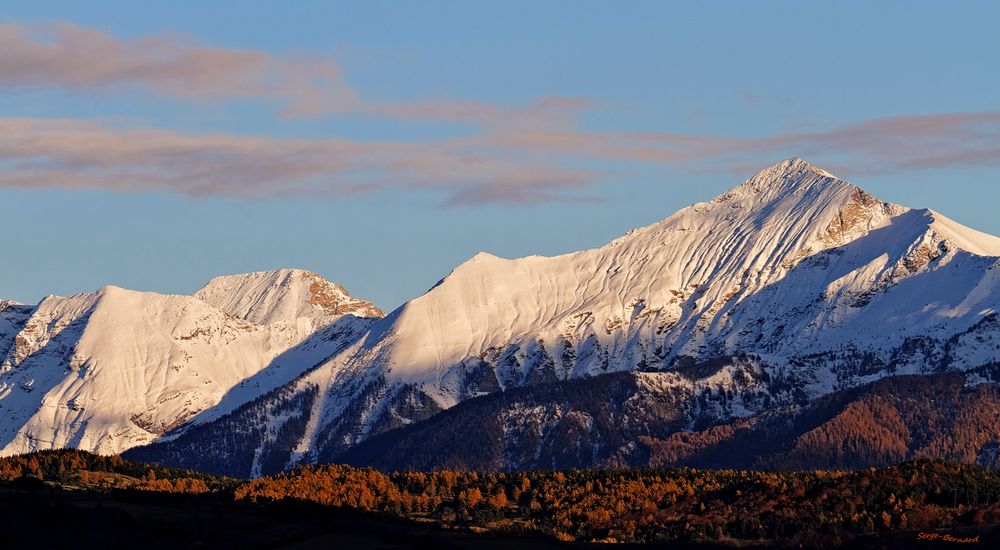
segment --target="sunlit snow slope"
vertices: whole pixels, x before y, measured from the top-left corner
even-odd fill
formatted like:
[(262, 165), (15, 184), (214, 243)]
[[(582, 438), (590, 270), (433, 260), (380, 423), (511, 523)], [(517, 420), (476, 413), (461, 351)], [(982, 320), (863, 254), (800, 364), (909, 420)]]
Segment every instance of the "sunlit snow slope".
[[(466, 399), (501, 389), (618, 371), (657, 371), (640, 382), (654, 391), (708, 396), (700, 408), (717, 408), (720, 417), (745, 416), (768, 406), (810, 398), (891, 374), (970, 368), (1000, 358), (1000, 332), (996, 331), (1000, 239), (966, 228), (930, 210), (915, 210), (884, 202), (796, 157), (769, 167), (713, 201), (692, 205), (657, 223), (633, 231), (603, 247), (555, 257), (536, 256), (509, 260), (481, 252), (456, 268), (434, 288), (381, 319), (363, 339), (324, 366), (286, 388), (280, 399), (311, 392), (294, 414), (283, 416), (284, 436), (298, 438), (287, 464), (321, 459), (383, 430), (419, 421)], [(750, 365), (713, 371), (701, 382), (671, 373), (684, 365), (735, 355), (753, 355)], [(722, 404), (710, 404), (720, 390), (736, 396)], [(271, 404), (255, 410), (256, 418), (268, 418)]]
[(108, 285), (95, 293), (66, 297), (48, 296), (35, 308), (8, 304), (0, 308), (0, 444), (3, 454), (69, 446), (105, 453), (116, 453), (135, 445), (147, 443), (196, 416), (203, 422), (289, 381), (318, 364), (364, 332), (372, 321), (343, 314), (380, 315), (376, 307), (347, 295), (340, 287), (299, 269), (216, 278), (193, 297), (132, 291)]
[[(393, 379), (429, 385), (443, 404), (448, 404), (447, 372), (462, 361), (542, 345), (551, 357), (561, 357), (572, 347), (573, 361), (556, 361), (555, 377), (563, 378), (654, 363), (664, 366), (678, 356), (702, 357), (736, 349), (786, 356), (851, 346), (863, 349), (887, 349), (912, 336), (944, 337), (973, 326), (998, 306), (996, 256), (1000, 255), (1000, 239), (968, 229), (932, 211), (910, 209), (877, 200), (860, 189), (796, 158), (770, 167), (711, 202), (695, 204), (662, 221), (634, 231), (604, 247), (556, 257), (528, 257), (509, 261), (482, 252), (458, 267), (435, 288), (396, 311), (376, 329), (384, 336), (371, 347), (387, 347), (377, 359)], [(498, 372), (502, 383), (518, 383), (532, 374), (521, 367)]]

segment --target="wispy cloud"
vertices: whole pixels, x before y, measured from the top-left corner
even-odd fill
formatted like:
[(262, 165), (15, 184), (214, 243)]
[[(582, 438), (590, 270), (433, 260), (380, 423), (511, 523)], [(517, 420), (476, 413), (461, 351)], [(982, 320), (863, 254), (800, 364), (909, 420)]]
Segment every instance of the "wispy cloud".
[(703, 171), (707, 166), (723, 171), (744, 170), (775, 158), (792, 155), (833, 160), (832, 167), (838, 167), (854, 174), (926, 169), (939, 167), (1000, 164), (1000, 112), (984, 112), (897, 116), (872, 119), (825, 129), (786, 132), (750, 138), (656, 132), (634, 133), (568, 131), (538, 131), (500, 132), (471, 139), (485, 148), (544, 151), (569, 156), (672, 165), (682, 169)]
[(834, 164), (854, 173), (874, 173), (956, 166), (978, 165), (983, 166), (1000, 164), (1000, 111), (897, 116), (868, 120), (829, 130), (785, 134), (761, 141), (755, 145), (765, 150), (796, 148), (806, 155), (823, 155), (844, 157)]
[(449, 204), (493, 202), (526, 203), (548, 200), (580, 200), (579, 191), (596, 180), (596, 173), (536, 161), (516, 155), (493, 155), (469, 150), (458, 142), (413, 143), (284, 139), (226, 134), (190, 134), (160, 129), (119, 127), (95, 122), (43, 119), (4, 119), (0, 121), (0, 186), (30, 188), (51, 187), (124, 191), (166, 191), (196, 196), (264, 197), (305, 195), (322, 196), (345, 196), (391, 188), (432, 190), (442, 193)]
[[(585, 99), (562, 96), (541, 97), (518, 105), (440, 98), (398, 102), (370, 101), (347, 83), (334, 60), (319, 57), (281, 56), (263, 51), (206, 45), (184, 35), (168, 34), (122, 39), (94, 29), (67, 24), (25, 25), (0, 24), (0, 88), (56, 89), (92, 93), (138, 91), (195, 102), (219, 102), (246, 99), (275, 103), (289, 116), (317, 116), (335, 113), (410, 121), (455, 122), (467, 124), (471, 131), (461, 137), (411, 142), (328, 139), (311, 140), (214, 133), (195, 133), (67, 119), (0, 119), (0, 186), (94, 188), (126, 191), (159, 190), (198, 196), (268, 197), (300, 195), (345, 196), (385, 189), (418, 189), (439, 192), (446, 204), (512, 203), (527, 204), (543, 201), (586, 200), (591, 186), (633, 163), (668, 166), (673, 171), (718, 171), (746, 173), (770, 161), (793, 155), (808, 157), (847, 175), (941, 167), (1000, 164), (1000, 112), (959, 113), (885, 117), (838, 126), (746, 137), (659, 132), (585, 131), (579, 115), (597, 107)], [(752, 103), (761, 99), (748, 91), (743, 98)]]
[(0, 88), (58, 89), (76, 92), (114, 93), (140, 91), (194, 102), (221, 102), (238, 99), (260, 100), (281, 104), (284, 116), (305, 117), (342, 113), (409, 120), (454, 121), (485, 126), (567, 124), (588, 103), (583, 99), (563, 97), (542, 97), (523, 105), (506, 106), (490, 103), (444, 98), (395, 103), (372, 101), (364, 97), (346, 81), (335, 61), (325, 56), (279, 55), (252, 49), (226, 48), (202, 44), (192, 37), (177, 33), (127, 38), (120, 38), (96, 29), (67, 23), (32, 24), (0, 23)]
[(26, 25), (10, 23), (0, 25), (0, 86), (91, 91), (106, 93), (139, 90), (187, 100), (218, 101), (243, 98), (262, 99), (281, 102), (289, 115), (308, 115), (349, 109), (358, 102), (355, 92), (345, 83), (337, 66), (329, 59), (273, 55), (256, 50), (223, 48), (200, 44), (190, 37), (178, 34), (169, 34), (120, 39), (95, 29), (64, 23)]
[(605, 179), (608, 173), (575, 167), (593, 165), (595, 160), (610, 161), (609, 167), (638, 162), (664, 165), (679, 171), (748, 171), (778, 158), (798, 153), (850, 174), (924, 169), (937, 167), (1000, 164), (1000, 112), (987, 112), (879, 118), (826, 130), (784, 133), (750, 139), (661, 133), (627, 134), (564, 131), (544, 132), (530, 128), (487, 131), (475, 136), (416, 143), (354, 141), (342, 139), (310, 140), (224, 134), (194, 134), (160, 129), (127, 127), (92, 121), (37, 119), (0, 119), (0, 186), (94, 188), (127, 191), (158, 190), (197, 196), (264, 197), (306, 195), (338, 197), (386, 189), (431, 190), (443, 195), (446, 204), (510, 203), (515, 204), (588, 199), (588, 188)]

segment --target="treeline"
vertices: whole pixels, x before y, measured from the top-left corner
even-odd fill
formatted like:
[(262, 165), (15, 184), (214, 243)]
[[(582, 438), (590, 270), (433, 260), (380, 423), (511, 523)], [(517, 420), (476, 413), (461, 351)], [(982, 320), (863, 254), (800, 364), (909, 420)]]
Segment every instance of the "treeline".
[(1000, 524), (1000, 474), (977, 466), (930, 460), (913, 461), (885, 468), (856, 471), (773, 472), (744, 470), (704, 470), (685, 468), (607, 469), (520, 472), (487, 474), (453, 471), (383, 473), (372, 469), (337, 465), (302, 467), (286, 474), (244, 482), (66, 449), (0, 459), (0, 479), (15, 487), (29, 478), (65, 488), (108, 489), (209, 494), (218, 501), (266, 508), (292, 502), (307, 502), (332, 508), (372, 512), (453, 528), (501, 534), (533, 534), (566, 541), (645, 542), (663, 541), (834, 546), (862, 537), (913, 530), (969, 528)]
[(17, 481), (24, 482), (33, 480), (52, 483), (60, 486), (103, 490), (120, 489), (201, 494), (233, 487), (238, 481), (225, 477), (208, 475), (196, 472), (153, 465), (127, 460), (115, 455), (103, 456), (70, 449), (42, 451), (24, 455), (0, 458), (0, 481)]
[(655, 469), (542, 471), (483, 475), (472, 472), (439, 471), (384, 474), (374, 470), (337, 466), (305, 467), (287, 474), (247, 482), (236, 489), (236, 498), (262, 502), (290, 499), (307, 500), (327, 505), (429, 519), (448, 526), (480, 528), (497, 532), (534, 532), (569, 541), (646, 542), (660, 541), (721, 542), (759, 541), (826, 546), (843, 543), (855, 536), (906, 530), (1000, 523), (1000, 475), (978, 467), (937, 461), (915, 461), (892, 467), (848, 473), (822, 471), (790, 473), (737, 470)]

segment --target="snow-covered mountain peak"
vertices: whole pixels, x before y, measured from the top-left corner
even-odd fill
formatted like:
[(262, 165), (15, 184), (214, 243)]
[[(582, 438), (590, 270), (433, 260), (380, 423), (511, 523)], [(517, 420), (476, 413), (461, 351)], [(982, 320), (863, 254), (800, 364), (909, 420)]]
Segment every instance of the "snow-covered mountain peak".
[(234, 316), (259, 324), (296, 320), (302, 318), (322, 321), (339, 315), (350, 314), (359, 317), (381, 317), (384, 313), (372, 303), (352, 297), (342, 286), (325, 279), (315, 273), (299, 269), (280, 269), (273, 271), (266, 271), (216, 277), (195, 293), (196, 297)]
[(697, 203), (681, 210), (659, 222), (632, 231), (604, 247), (657, 248), (670, 242), (708, 252), (721, 247), (729, 249), (736, 245), (748, 253), (747, 244), (754, 242), (767, 249), (754, 252), (756, 270), (781, 265), (790, 265), (802, 257), (818, 251), (841, 245), (870, 231), (889, 224), (892, 218), (909, 210), (904, 207), (881, 201), (854, 185), (839, 179), (799, 158), (792, 158), (767, 167), (737, 186), (709, 201)]
[(735, 200), (753, 200), (757, 202), (769, 202), (789, 195), (810, 193), (834, 193), (847, 189), (854, 191), (856, 187), (798, 157), (794, 157), (774, 164), (763, 169), (740, 185), (716, 198), (711, 202), (723, 202)]
[(0, 408), (7, 422), (0, 424), (0, 455), (67, 446), (114, 453), (151, 441), (183, 423), (225, 414), (233, 407), (292, 380), (355, 340), (373, 321), (345, 314), (381, 313), (372, 304), (350, 297), (341, 287), (300, 269), (215, 278), (196, 297), (130, 290), (109, 284), (94, 292), (65, 297), (48, 296), (36, 306), (0, 306)]
[[(742, 209), (757, 213), (759, 225), (763, 226), (769, 223), (795, 223), (781, 218), (805, 214), (809, 204), (829, 205), (825, 210), (836, 213), (830, 221), (823, 216), (814, 216), (809, 219), (820, 225), (819, 245), (841, 245), (885, 224), (892, 218), (911, 211), (906, 207), (882, 201), (867, 192), (800, 158), (794, 157), (765, 168), (735, 188), (714, 199), (709, 205), (721, 204), (733, 209)], [(929, 239), (949, 241), (956, 248), (981, 256), (1000, 256), (1000, 238), (968, 228), (930, 209), (923, 209), (916, 212), (912, 218)], [(710, 208), (702, 205), (694, 210), (702, 212)]]
[(488, 261), (490, 260), (503, 259), (495, 255), (485, 251), (480, 251), (471, 257), (469, 261)]
[[(815, 251), (839, 245), (878, 227), (888, 224), (891, 217), (907, 212), (907, 208), (878, 200), (867, 192), (798, 157), (793, 157), (766, 167), (739, 185), (706, 202), (699, 202), (653, 224), (631, 230), (603, 247), (551, 257), (538, 255), (506, 260), (482, 250), (455, 268), (441, 283), (447, 282), (466, 272), (473, 275), (484, 268), (491, 269), (495, 266), (520, 272), (532, 265), (569, 263), (587, 256), (612, 254), (634, 256), (647, 256), (664, 248), (713, 248), (712, 243), (729, 248), (734, 233), (741, 236), (740, 242), (759, 239), (771, 246), (778, 246), (780, 255), (769, 254), (767, 258), (774, 264), (780, 263), (785, 255)], [(629, 249), (625, 250), (613, 252), (617, 248)]]
[[(446, 371), (490, 353), (518, 353), (530, 358), (542, 341), (549, 358), (563, 355), (563, 341), (601, 350), (629, 349), (637, 334), (651, 330), (665, 365), (678, 355), (702, 356), (725, 340), (749, 349), (768, 337), (747, 328), (788, 315), (801, 298), (803, 311), (819, 296), (856, 304), (914, 274), (946, 264), (959, 251), (988, 256), (1000, 252), (1000, 239), (975, 232), (931, 211), (916, 211), (884, 201), (796, 157), (772, 165), (715, 199), (685, 208), (659, 222), (632, 231), (602, 247), (552, 257), (532, 256), (507, 260), (482, 252), (461, 264), (426, 294), (407, 303), (380, 324), (378, 335), (389, 353), (374, 352), (393, 376), (408, 382), (442, 384), (441, 403), (448, 403)], [(601, 368), (596, 354), (558, 376), (571, 376)], [(498, 374), (504, 382), (530, 375), (530, 368), (523, 362), (518, 373)], [(837, 323), (854, 315), (854, 306), (842, 306)], [(797, 298), (771, 299), (788, 288)], [(634, 356), (624, 361), (642, 363)]]
[[(133, 293), (144, 293), (144, 291), (129, 289), (119, 286), (111, 284), (100, 287), (95, 293), (98, 298), (105, 297), (112, 297), (125, 295)], [(148, 292), (148, 294), (158, 294), (160, 293)], [(83, 294), (89, 294), (88, 292)]]
[(744, 184), (751, 183), (760, 186), (777, 186), (800, 185), (809, 179), (817, 176), (836, 181), (842, 181), (838, 177), (823, 169), (818, 167), (799, 157), (792, 157), (766, 167), (750, 178)]

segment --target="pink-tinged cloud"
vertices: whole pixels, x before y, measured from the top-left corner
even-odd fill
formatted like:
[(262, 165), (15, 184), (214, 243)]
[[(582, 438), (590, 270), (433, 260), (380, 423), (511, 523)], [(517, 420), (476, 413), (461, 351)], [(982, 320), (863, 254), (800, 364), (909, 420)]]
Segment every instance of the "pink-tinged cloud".
[(793, 155), (837, 160), (829, 166), (843, 168), (848, 173), (885, 172), (965, 165), (994, 165), (1000, 163), (1000, 112), (989, 112), (899, 116), (874, 119), (827, 129), (791, 132), (751, 138), (649, 132), (639, 133), (525, 130), (512, 132), (501, 132), (469, 138), (468, 145), (486, 150), (530, 151), (574, 157), (603, 159), (613, 161), (655, 163), (702, 171), (706, 165), (727, 171), (737, 168), (742, 171), (773, 159)]
[(983, 166), (1000, 164), (1000, 112), (988, 111), (984, 112), (896, 116), (868, 120), (828, 130), (790, 133), (747, 142), (745, 147), (751, 151), (796, 150), (803, 155), (839, 157), (830, 167), (841, 168), (850, 173), (879, 173), (956, 166)]
[(272, 100), (282, 103), (290, 115), (309, 115), (348, 109), (357, 103), (354, 91), (344, 82), (337, 66), (327, 59), (300, 57), (280, 57), (254, 50), (215, 47), (201, 44), (184, 35), (163, 35), (121, 39), (97, 30), (65, 23), (39, 25), (0, 24), (0, 86), (20, 88), (66, 89), (80, 91), (117, 92), (129, 90), (150, 91), (167, 96), (196, 101), (219, 101), (244, 98)]
[(519, 107), (447, 98), (392, 103), (366, 100), (345, 80), (336, 63), (327, 57), (282, 56), (251, 49), (223, 48), (199, 43), (191, 37), (179, 34), (150, 35), (136, 38), (122, 39), (96, 29), (65, 23), (30, 25), (9, 23), (0, 25), (0, 88), (58, 89), (79, 92), (113, 93), (139, 91), (195, 102), (222, 102), (240, 99), (261, 100), (280, 104), (286, 116), (303, 117), (342, 113), (393, 119), (459, 122), (482, 126), (570, 125), (580, 110), (590, 106), (585, 100), (563, 97), (542, 97)]
[[(1000, 165), (1000, 112), (984, 112), (880, 118), (825, 130), (783, 133), (755, 138), (735, 138), (662, 133), (606, 133), (540, 130), (532, 127), (488, 127), (475, 135), (429, 142), (357, 141), (342, 139), (308, 140), (225, 134), (193, 134), (150, 128), (121, 127), (92, 121), (29, 119), (0, 119), (0, 186), (81, 188), (126, 191), (158, 190), (197, 196), (265, 197), (278, 196), (315, 196), (338, 197), (389, 189), (427, 191), (441, 196), (446, 205), (501, 203), (520, 205), (549, 201), (586, 200), (589, 187), (606, 180), (609, 172), (634, 163), (667, 165), (675, 171), (721, 171), (745, 174), (775, 159), (795, 154), (816, 160), (842, 174), (919, 170), (938, 167)], [(602, 171), (578, 167), (601, 165)]]
[(546, 164), (516, 155), (490, 155), (466, 150), (446, 142), (422, 143), (366, 142), (337, 139), (319, 140), (284, 139), (226, 134), (189, 134), (159, 129), (118, 127), (101, 123), (55, 119), (0, 119), (0, 187), (99, 189), (118, 191), (165, 191), (201, 197), (346, 196), (386, 189), (426, 190), (441, 194), (448, 205), (493, 202), (525, 204), (548, 200), (578, 199), (580, 191), (595, 181), (596, 173)]

